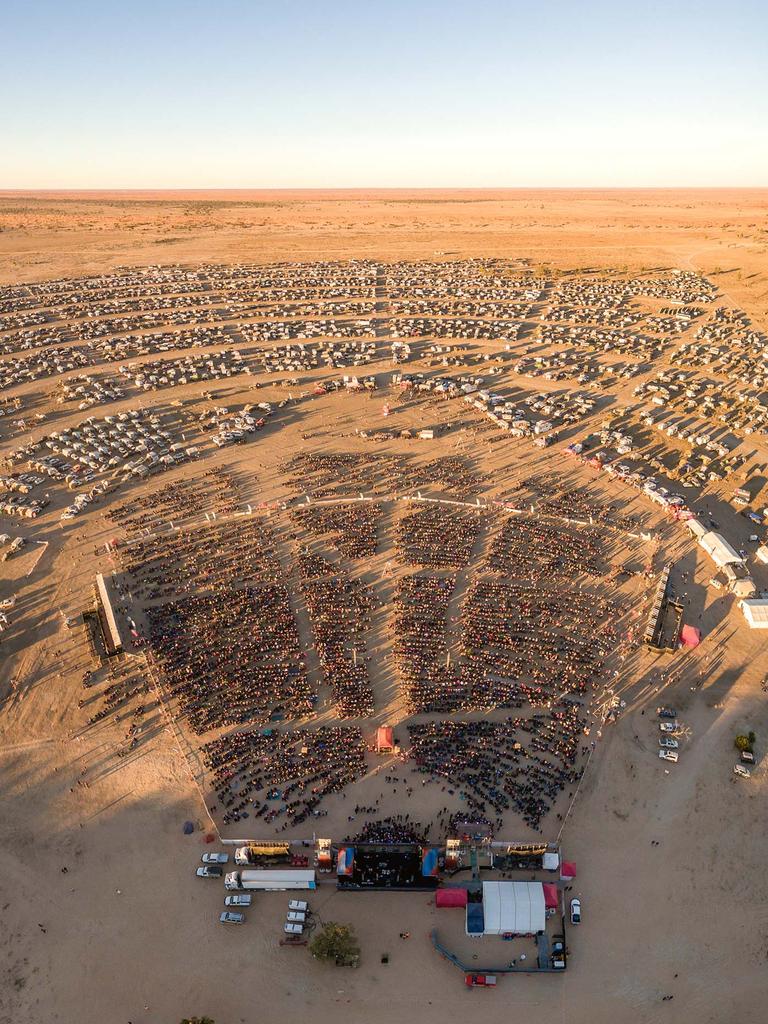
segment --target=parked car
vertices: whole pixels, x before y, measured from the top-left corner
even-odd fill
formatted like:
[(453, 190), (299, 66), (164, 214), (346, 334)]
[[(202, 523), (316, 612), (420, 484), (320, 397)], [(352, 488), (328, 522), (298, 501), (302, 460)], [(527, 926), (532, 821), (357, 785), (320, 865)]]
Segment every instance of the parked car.
[(677, 721), (673, 722), (663, 722), (659, 723), (659, 728), (661, 732), (666, 733), (673, 733), (677, 731), (678, 727)]
[(667, 749), (677, 750), (679, 745), (677, 740), (668, 736), (660, 737), (659, 742), (660, 747)]
[(308, 902), (302, 900), (290, 899), (288, 905), (289, 911), (294, 911), (306, 913), (308, 912)]
[(207, 864), (226, 864), (229, 859), (229, 855), (226, 853), (209, 852), (203, 854), (201, 858), (202, 863)]
[(570, 902), (570, 919), (572, 925), (577, 925), (581, 923), (581, 904), (579, 898), (573, 898)]
[(299, 923), (286, 922), (284, 925), (284, 932), (289, 935), (295, 935), (299, 936), (303, 934), (303, 925)]
[(225, 906), (249, 907), (252, 903), (252, 893), (243, 893), (241, 894), (233, 894), (225, 897)]
[(207, 865), (202, 867), (197, 868), (196, 873), (197, 876), (203, 878), (221, 878), (223, 875), (223, 867), (212, 865)]
[(733, 772), (736, 776), (744, 778), (751, 778), (751, 774), (749, 770), (738, 763), (737, 765), (734, 765)]
[(658, 707), (657, 711), (658, 717), (665, 718), (676, 719), (677, 713), (675, 709), (668, 707)]
[(750, 751), (740, 751), (740, 758), (741, 762), (748, 764), (754, 764), (755, 762), (754, 754)]
[(551, 963), (553, 969), (566, 969), (566, 960), (565, 943), (562, 937), (557, 936), (553, 940), (551, 951)]
[(220, 923), (242, 924), (245, 920), (245, 916), (243, 913), (232, 911), (225, 911), (220, 914)]
[(678, 754), (676, 751), (661, 749), (659, 752), (659, 758), (675, 763), (677, 763), (678, 759)]

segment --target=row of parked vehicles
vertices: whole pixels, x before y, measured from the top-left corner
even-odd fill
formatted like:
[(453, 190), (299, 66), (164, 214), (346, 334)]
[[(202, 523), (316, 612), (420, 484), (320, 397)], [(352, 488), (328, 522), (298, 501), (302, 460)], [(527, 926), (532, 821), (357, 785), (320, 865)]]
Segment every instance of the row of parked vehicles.
[(223, 877), (224, 871), (222, 865), (227, 864), (229, 860), (229, 854), (221, 852), (206, 852), (201, 856), (202, 866), (197, 868), (196, 873), (197, 877), (206, 878), (219, 878)]
[[(229, 854), (224, 852), (207, 852), (201, 855), (202, 864), (195, 870), (198, 878), (224, 878), (226, 890), (281, 890), (298, 888), (315, 889), (314, 871), (306, 870), (271, 871), (267, 870), (237, 871), (224, 876), (224, 867), (229, 861)], [(288, 942), (300, 942), (310, 912), (306, 901), (290, 899), (284, 929)], [(239, 909), (251, 906), (253, 897), (250, 891), (230, 891), (224, 898), (225, 909), (220, 915), (220, 922), (226, 924), (239, 924), (245, 922), (245, 914)], [(248, 863), (245, 857), (250, 848), (243, 847), (236, 851), (235, 863)]]
[(676, 736), (681, 730), (677, 720), (677, 711), (669, 707), (659, 707), (656, 712), (661, 720), (658, 727), (661, 734), (659, 741), (659, 758), (676, 764), (680, 756), (678, 755), (679, 742)]
[[(659, 739), (659, 758), (676, 764), (679, 757), (678, 749), (680, 743), (676, 737), (681, 730), (675, 709), (667, 707), (661, 707), (656, 709), (660, 719), (659, 728), (661, 735)], [(745, 763), (733, 765), (733, 774), (738, 777), (747, 779), (751, 778), (751, 772), (744, 764), (754, 764), (754, 755), (747, 750), (741, 753), (741, 760)]]

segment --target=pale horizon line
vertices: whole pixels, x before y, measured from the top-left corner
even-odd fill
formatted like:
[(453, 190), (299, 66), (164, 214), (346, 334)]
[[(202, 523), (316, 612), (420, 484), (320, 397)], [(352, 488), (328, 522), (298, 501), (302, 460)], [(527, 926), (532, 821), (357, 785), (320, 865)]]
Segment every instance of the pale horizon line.
[(66, 187), (49, 186), (41, 187), (13, 186), (0, 186), (0, 195), (11, 193), (29, 195), (59, 193), (73, 194), (94, 193), (185, 193), (324, 192), (503, 192), (560, 192), (689, 191), (751, 191), (768, 190), (768, 184), (751, 184), (677, 185), (484, 185), (418, 186), (400, 185), (396, 186), (374, 185), (350, 186), (142, 186), (88, 186)]

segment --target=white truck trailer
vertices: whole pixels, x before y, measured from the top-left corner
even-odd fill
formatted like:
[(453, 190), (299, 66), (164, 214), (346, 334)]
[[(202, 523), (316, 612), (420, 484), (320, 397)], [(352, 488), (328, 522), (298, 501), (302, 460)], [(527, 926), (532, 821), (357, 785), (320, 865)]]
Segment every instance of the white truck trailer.
[(316, 889), (315, 872), (311, 869), (275, 870), (263, 870), (254, 869), (230, 872), (225, 875), (225, 889), (230, 890), (255, 890), (274, 891), (306, 889)]

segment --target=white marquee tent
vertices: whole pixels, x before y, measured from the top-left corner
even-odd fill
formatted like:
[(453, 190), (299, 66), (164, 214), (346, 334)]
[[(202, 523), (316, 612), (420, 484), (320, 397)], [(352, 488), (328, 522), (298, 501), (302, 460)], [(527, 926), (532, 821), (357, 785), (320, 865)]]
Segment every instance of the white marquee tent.
[(532, 934), (545, 930), (546, 914), (544, 892), (542, 882), (519, 882), (485, 881), (483, 887), (484, 934), (496, 935), (508, 933), (521, 934)]
[(744, 559), (723, 536), (713, 531), (709, 531), (698, 539), (700, 545), (720, 568), (730, 564), (744, 564)]
[(759, 629), (768, 629), (768, 599), (752, 599), (740, 601), (740, 606), (747, 622), (750, 628)]

